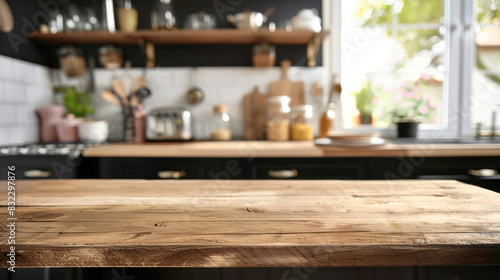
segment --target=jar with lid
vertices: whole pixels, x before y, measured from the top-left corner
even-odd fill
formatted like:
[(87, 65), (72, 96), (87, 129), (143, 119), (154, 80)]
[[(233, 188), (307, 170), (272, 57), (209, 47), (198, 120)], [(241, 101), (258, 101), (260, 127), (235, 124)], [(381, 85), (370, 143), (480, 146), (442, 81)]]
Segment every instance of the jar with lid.
[(62, 48), (57, 51), (57, 54), (59, 58), (59, 62), (61, 69), (66, 75), (66, 76), (71, 78), (83, 76), (86, 72), (87, 68), (86, 62), (81, 51), (82, 50), (77, 49), (70, 45)]
[(227, 112), (227, 105), (218, 105), (214, 107), (214, 112), (211, 125), (212, 125), (211, 134), (211, 140), (218, 141), (230, 141), (232, 138), (232, 134), (230, 124), (230, 118)]
[(290, 123), (289, 118), (290, 109), (289, 105), (291, 100), (289, 96), (273, 96), (268, 99), (268, 106), (266, 128), (266, 139), (270, 141), (285, 141), (289, 140), (289, 127)]
[(99, 59), (101, 65), (108, 69), (117, 69), (122, 67), (123, 65), (123, 57), (121, 49), (117, 48), (116, 48), (112, 45), (108, 45), (100, 48), (99, 51), (100, 56)]
[(262, 43), (262, 44), (255, 45), (253, 48), (253, 63), (254, 67), (271, 67), (275, 65), (276, 59), (276, 51), (275, 47), (266, 43)]
[(133, 32), (137, 30), (138, 20), (138, 12), (132, 5), (132, 4), (131, 0), (124, 0), (122, 4), (118, 9), (117, 11), (118, 15), (118, 24), (120, 28), (121, 31), (126, 32)]
[(151, 14), (151, 24), (153, 30), (163, 30), (161, 29), (171, 30), (176, 28), (176, 17), (174, 9), (172, 4), (172, 0), (159, 0), (156, 4)]
[(312, 123), (313, 123), (313, 107), (310, 105), (299, 105), (293, 107), (292, 111), (291, 140), (300, 141), (314, 140), (314, 131)]

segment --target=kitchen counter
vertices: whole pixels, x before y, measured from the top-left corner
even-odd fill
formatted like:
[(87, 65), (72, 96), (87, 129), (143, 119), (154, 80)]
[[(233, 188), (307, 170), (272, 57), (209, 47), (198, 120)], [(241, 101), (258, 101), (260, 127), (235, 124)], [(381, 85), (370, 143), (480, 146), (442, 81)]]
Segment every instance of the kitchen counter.
[[(18, 192), (16, 202), (16, 267), (303, 267), (326, 266), (330, 267), (444, 265), (500, 265), (500, 194), (453, 181), (196, 181), (95, 180), (15, 181)], [(7, 222), (6, 195), (1, 197), (1, 219)], [(0, 243), (5, 247), (9, 233), (3, 225)], [(1, 267), (6, 267), (7, 254), (0, 254)], [(3, 181), (0, 188), (2, 193), (7, 193), (7, 183)]]
[(316, 146), (311, 142), (276, 142), (254, 141), (234, 141), (232, 142), (197, 142), (175, 143), (113, 144), (86, 148), (82, 154), (86, 157), (196, 157), (217, 158), (221, 157), (232, 158), (261, 157), (281, 157), (285, 158), (302, 157), (312, 158), (317, 157), (441, 157), (500, 156), (500, 144), (414, 144), (400, 145), (389, 143), (382, 146), (367, 148), (361, 148), (325, 146)]

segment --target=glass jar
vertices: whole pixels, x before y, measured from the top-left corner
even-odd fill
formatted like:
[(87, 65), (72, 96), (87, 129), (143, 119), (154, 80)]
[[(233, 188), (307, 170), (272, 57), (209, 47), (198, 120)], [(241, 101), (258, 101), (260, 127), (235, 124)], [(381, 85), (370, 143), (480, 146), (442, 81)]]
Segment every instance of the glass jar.
[(62, 48), (57, 51), (57, 54), (59, 58), (59, 62), (61, 69), (65, 74), (66, 76), (71, 78), (74, 77), (78, 77), (82, 76), (86, 73), (87, 67), (86, 62), (82, 54), (81, 50), (77, 49), (70, 45)]
[(99, 53), (100, 55), (99, 60), (102, 66), (108, 69), (117, 69), (122, 67), (124, 62), (123, 61), (123, 57), (121, 49), (113, 47), (112, 45), (106, 45), (108, 46), (104, 46), (99, 49)]
[(330, 103), (321, 115), (320, 120), (320, 126), (318, 138), (326, 138), (333, 130), (334, 132), (335, 124), (335, 103)]
[(314, 140), (314, 131), (312, 123), (313, 123), (313, 107), (310, 105), (299, 105), (293, 107), (292, 111), (291, 140), (300, 141)]
[(155, 6), (151, 14), (151, 24), (153, 30), (163, 30), (161, 29), (171, 30), (176, 27), (176, 18), (174, 10), (172, 3), (171, 5), (172, 0), (160, 0)]
[(230, 141), (232, 138), (232, 134), (230, 126), (230, 118), (227, 112), (227, 105), (218, 105), (214, 107), (214, 114), (212, 120), (211, 140), (218, 141)]
[(275, 65), (276, 59), (276, 48), (266, 43), (262, 43), (264, 44), (259, 44), (254, 46), (253, 51), (253, 59), (252, 57), (254, 67), (271, 67)]
[(266, 139), (270, 141), (285, 141), (289, 140), (289, 126), (290, 122), (288, 118), (289, 118), (290, 109), (289, 105), (291, 100), (289, 96), (273, 96), (268, 99), (268, 106), (266, 128)]

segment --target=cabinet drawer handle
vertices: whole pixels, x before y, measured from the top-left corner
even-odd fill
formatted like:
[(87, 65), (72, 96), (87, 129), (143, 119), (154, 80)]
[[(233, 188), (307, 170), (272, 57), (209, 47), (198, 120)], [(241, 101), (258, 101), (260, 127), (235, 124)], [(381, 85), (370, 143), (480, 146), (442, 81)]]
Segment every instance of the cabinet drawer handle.
[(469, 175), (480, 177), (492, 177), (498, 175), (498, 171), (494, 169), (486, 169), (476, 170), (470, 169), (468, 172)]
[(268, 176), (274, 178), (281, 179), (285, 179), (294, 178), (298, 176), (298, 171), (294, 169), (292, 170), (269, 170), (268, 172)]
[(162, 171), (158, 172), (158, 177), (162, 179), (179, 179), (185, 177), (187, 175), (185, 171)]
[(47, 178), (52, 176), (52, 172), (51, 171), (35, 170), (24, 171), (24, 176), (30, 178)]

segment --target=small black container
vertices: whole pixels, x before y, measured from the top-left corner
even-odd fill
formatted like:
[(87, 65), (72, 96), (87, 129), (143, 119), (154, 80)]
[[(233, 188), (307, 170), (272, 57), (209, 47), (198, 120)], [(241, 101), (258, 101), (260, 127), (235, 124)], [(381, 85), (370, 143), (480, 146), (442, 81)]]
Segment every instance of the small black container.
[(420, 123), (421, 122), (413, 121), (406, 121), (404, 122), (397, 122), (396, 125), (397, 123), (398, 138), (416, 138), (418, 133), (418, 127)]

